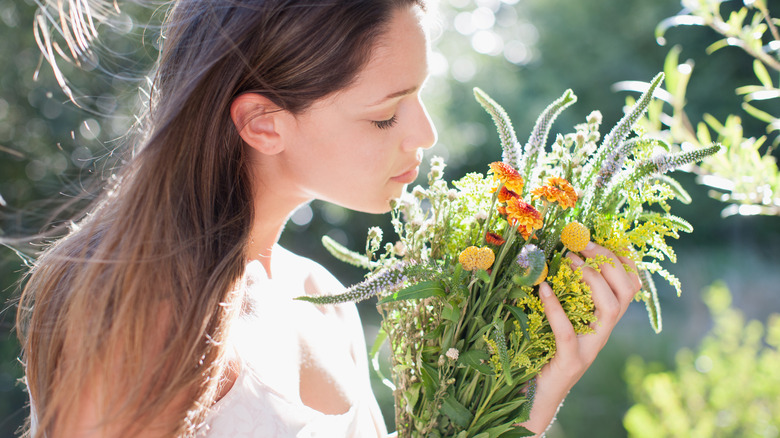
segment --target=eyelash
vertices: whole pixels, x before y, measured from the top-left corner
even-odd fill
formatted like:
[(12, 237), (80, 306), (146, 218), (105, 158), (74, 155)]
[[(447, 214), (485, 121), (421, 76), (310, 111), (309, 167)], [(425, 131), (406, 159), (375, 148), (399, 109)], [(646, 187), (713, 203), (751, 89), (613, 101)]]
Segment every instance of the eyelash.
[(396, 115), (393, 115), (390, 119), (379, 121), (372, 121), (372, 122), (377, 128), (382, 129), (388, 129), (392, 127), (396, 124), (397, 120), (397, 119)]

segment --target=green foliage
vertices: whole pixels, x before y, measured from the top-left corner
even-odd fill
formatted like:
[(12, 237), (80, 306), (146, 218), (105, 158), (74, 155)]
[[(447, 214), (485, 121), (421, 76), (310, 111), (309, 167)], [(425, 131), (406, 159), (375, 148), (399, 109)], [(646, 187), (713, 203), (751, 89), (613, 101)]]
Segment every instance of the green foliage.
[[(678, 15), (662, 21), (656, 29), (656, 37), (660, 44), (665, 44), (665, 32), (671, 27), (686, 25), (705, 26), (715, 31), (721, 38), (709, 46), (706, 51), (709, 55), (727, 46), (739, 47), (752, 61), (754, 84), (737, 87), (734, 91), (744, 99), (740, 107), (744, 113), (766, 126), (766, 132), (756, 135), (743, 132), (742, 116), (734, 111), (721, 121), (709, 114), (704, 114), (701, 121), (693, 123), (686, 112), (686, 94), (693, 70), (693, 61), (679, 62), (681, 47), (674, 47), (667, 56), (664, 70), (667, 77), (667, 91), (657, 94), (672, 108), (668, 115), (659, 109), (650, 112), (644, 126), (657, 135), (662, 135), (672, 142), (698, 147), (709, 144), (714, 140), (724, 147), (721, 153), (704, 160), (700, 166), (694, 166), (690, 169), (699, 175), (698, 181), (712, 188), (709, 195), (730, 205), (722, 211), (722, 216), (763, 214), (768, 215), (780, 215), (780, 173), (773, 151), (780, 143), (780, 115), (777, 104), (780, 100), (780, 85), (776, 82), (780, 71), (780, 20), (772, 17), (764, 0), (752, 1), (726, 14), (730, 1), (682, 1), (686, 9)], [(643, 88), (624, 83), (618, 87), (638, 89)]]
[(745, 321), (741, 313), (730, 306), (731, 298), (729, 290), (721, 281), (711, 286), (703, 295), (714, 320), (714, 327), (694, 351), (685, 349), (678, 351), (675, 369), (659, 371), (657, 366), (646, 364), (640, 359), (633, 357), (626, 369), (626, 380), (635, 403), (625, 415), (624, 424), (631, 438), (683, 437), (690, 438), (729, 437), (776, 437), (780, 432), (777, 421), (780, 414), (780, 314), (772, 314), (764, 327), (758, 320)]

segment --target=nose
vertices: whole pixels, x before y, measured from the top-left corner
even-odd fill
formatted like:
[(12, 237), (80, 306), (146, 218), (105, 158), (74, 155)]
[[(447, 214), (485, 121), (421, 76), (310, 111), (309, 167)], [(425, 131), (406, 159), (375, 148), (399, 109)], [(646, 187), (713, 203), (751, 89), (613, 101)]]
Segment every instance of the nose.
[(427, 149), (431, 147), (436, 143), (438, 135), (425, 106), (419, 96), (416, 101), (415, 110), (412, 116), (408, 133), (403, 145), (404, 149), (410, 150), (421, 149)]

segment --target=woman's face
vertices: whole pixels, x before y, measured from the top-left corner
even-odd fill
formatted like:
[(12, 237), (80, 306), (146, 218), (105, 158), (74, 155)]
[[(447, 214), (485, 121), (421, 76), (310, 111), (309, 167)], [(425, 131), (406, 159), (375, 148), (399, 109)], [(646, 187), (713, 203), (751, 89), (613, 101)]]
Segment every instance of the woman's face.
[(386, 32), (379, 36), (368, 62), (360, 72), (352, 85), (341, 91), (316, 102), (304, 112), (296, 116), (284, 133), (284, 150), (275, 156), (287, 190), (304, 200), (321, 199), (355, 210), (376, 213), (389, 211), (389, 200), (400, 196), (405, 185), (415, 180), (422, 157), (422, 150), (435, 144), (436, 134), (426, 110), (420, 99), (420, 91), (427, 76), (427, 40), (416, 8), (403, 8), (395, 12)]

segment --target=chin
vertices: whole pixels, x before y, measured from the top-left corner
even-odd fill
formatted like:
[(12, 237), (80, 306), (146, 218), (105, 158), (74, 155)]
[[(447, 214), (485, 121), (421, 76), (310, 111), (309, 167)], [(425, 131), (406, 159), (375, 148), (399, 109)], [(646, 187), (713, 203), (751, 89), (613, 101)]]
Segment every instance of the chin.
[(388, 213), (391, 209), (389, 199), (383, 203), (379, 203), (375, 205), (367, 206), (364, 208), (358, 208), (354, 209), (354, 210), (366, 213), (375, 214), (383, 214)]
[(384, 214), (391, 211), (390, 200), (395, 198), (390, 196), (389, 198), (383, 199), (366, 200), (362, 202), (346, 204), (338, 204), (351, 210), (364, 213), (375, 214)]

